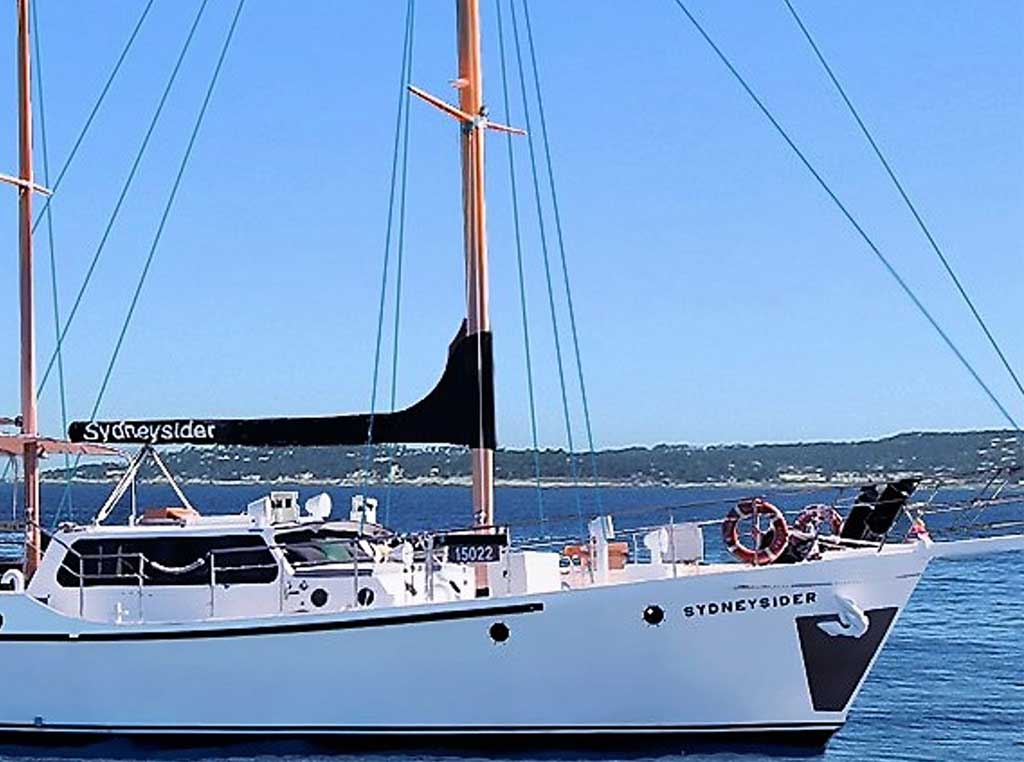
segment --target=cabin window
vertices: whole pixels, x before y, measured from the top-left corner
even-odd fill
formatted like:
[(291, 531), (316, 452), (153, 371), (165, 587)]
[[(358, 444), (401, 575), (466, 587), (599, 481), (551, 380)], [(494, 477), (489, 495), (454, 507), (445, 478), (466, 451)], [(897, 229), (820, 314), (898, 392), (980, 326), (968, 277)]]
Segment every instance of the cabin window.
[(335, 563), (353, 563), (358, 555), (358, 563), (370, 563), (373, 559), (355, 545), (355, 533), (351, 531), (303, 528), (278, 533), (275, 537), (275, 542), (282, 547), (289, 563), (296, 567)]
[(230, 535), (226, 536), (202, 536), (134, 538), (84, 539), (76, 541), (65, 555), (57, 576), (58, 584), (64, 587), (79, 587), (80, 581), (86, 587), (109, 586), (137, 586), (141, 570), (144, 586), (175, 586), (208, 585), (211, 579), (211, 556), (217, 584), (263, 584), (275, 581), (278, 575), (278, 564), (260, 535)]

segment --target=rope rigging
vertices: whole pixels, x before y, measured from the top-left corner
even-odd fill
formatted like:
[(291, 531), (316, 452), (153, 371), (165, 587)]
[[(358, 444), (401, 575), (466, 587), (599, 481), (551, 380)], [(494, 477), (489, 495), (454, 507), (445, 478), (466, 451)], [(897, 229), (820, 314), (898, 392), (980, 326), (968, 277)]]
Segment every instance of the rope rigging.
[[(103, 86), (74, 142), (70, 151), (50, 188), (51, 195), (45, 197), (42, 206), (31, 228), (33, 235), (44, 218), (49, 215), (50, 204), (57, 190), (74, 160), (129, 52), (133, 46), (140, 30), (155, 0), (149, 0), (144, 7)], [(62, 332), (57, 331), (56, 347), (37, 389), (37, 395), (42, 393), (54, 362), (62, 345)], [(8, 462), (0, 476), (0, 480), (6, 479), (12, 464)], [(37, 41), (35, 53), (38, 61), (39, 50)], [(44, 159), (46, 152), (45, 138), (43, 138)], [(44, 173), (48, 170), (44, 161)], [(36, 12), (33, 6), (33, 19)], [(34, 21), (33, 26), (38, 27)]]
[[(524, 271), (520, 214), (514, 155), (514, 142), (512, 134), (506, 134), (506, 141), (514, 235), (521, 317), (524, 345), (531, 433), (538, 512), (542, 525), (546, 524), (541, 477), (541, 473), (532, 362)], [(495, 0), (499, 49), (499, 55), (505, 124), (512, 124), (504, 38), (505, 36), (502, 11), (502, 0)]]
[[(415, 0), (408, 0), (402, 69), (401, 93), (396, 124), (367, 448), (372, 448), (372, 417), (376, 405), (392, 240), (393, 226), (397, 222), (395, 238), (395, 303), (390, 402), (393, 411), (396, 403), (409, 139), (408, 97), (404, 85), (411, 79)], [(35, 224), (46, 214), (57, 344), (39, 388), (44, 385), (53, 366), (56, 363), (61, 395), (61, 412), (66, 429), (62, 343), (132, 182), (174, 80), (208, 1), (203, 0), (72, 309), (62, 330), (58, 301), (52, 215), (48, 204), (41, 212)], [(94, 420), (113, 374), (114, 369), (189, 160), (246, 0), (239, 0), (190, 137), (152, 241), (90, 416)], [(716, 45), (679, 0), (675, 1), (898, 283), (1006, 418), (1019, 431), (1021, 429), (915, 295), (910, 288)], [(595, 487), (599, 479), (534, 43), (526, 0), (522, 2), (546, 163), (547, 183), (554, 215), (555, 237), (557, 241)], [(533, 185), (553, 328), (573, 483), (579, 490), (575, 453), (547, 237), (539, 168), (531, 130), (528, 141)], [(545, 521), (541, 492), (539, 454), (530, 350), (519, 209), (512, 142), (508, 145), (509, 172), (512, 187), (513, 218), (529, 389), (529, 403), (541, 521)], [(509, 0), (526, 128), (531, 128), (524, 60), (513, 0)], [(501, 71), (506, 119), (510, 114), (501, 0), (496, 0), (501, 51)], [(973, 312), (974, 307), (892, 171), (891, 176)], [(42, 141), (44, 180), (49, 178), (41, 71), (37, 81)], [(975, 315), (1021, 390), (1018, 379), (976, 311)], [(69, 474), (65, 494), (58, 509), (58, 518), (66, 499), (70, 500), (71, 479), (77, 474), (78, 458)], [(857, 115), (858, 122), (887, 169), (888, 164)], [(57, 179), (58, 184), (78, 147), (78, 142)], [(577, 512), (583, 520), (578, 491), (576, 496)], [(39, 61), (37, 32), (35, 42), (36, 56)], [(33, 11), (33, 27), (39, 27)], [(390, 489), (386, 510), (390, 508)], [(594, 490), (600, 505), (600, 493)]]
[(551, 270), (543, 205), (529, 103), (526, 86), (526, 77), (516, 11), (514, 0), (509, 0), (520, 93), (529, 154), (533, 191), (547, 292), (549, 310), (552, 327), (567, 444), (567, 455), (573, 487), (578, 519), (582, 526), (584, 522), (580, 494), (577, 462), (571, 422), (561, 343)]
[[(404, 245), (405, 182), (408, 141), (403, 139), (403, 126), (406, 134), (408, 130), (408, 96), (407, 87), (411, 74), (415, 13), (415, 0), (407, 0), (404, 29), (403, 50), (394, 132), (385, 236), (372, 377), (369, 421), (365, 451), (365, 464), (363, 476), (363, 488), (367, 485), (374, 456), (373, 429), (378, 392), (391, 251), (395, 221), (396, 199), (398, 192), (398, 179), (402, 178), (401, 200), (398, 205), (402, 219), (399, 223), (402, 234), (395, 246)], [(395, 397), (395, 379), (397, 375), (397, 356), (393, 358), (391, 400), (393, 409)], [(394, 349), (397, 354), (399, 305), (396, 303)], [(385, 505), (385, 514), (390, 510), (390, 492)], [(396, 252), (396, 257), (402, 256)]]
[[(148, 0), (135, 24), (131, 33), (116, 61), (74, 142), (70, 151), (57, 175), (53, 185), (49, 187), (51, 195), (46, 197), (32, 227), (33, 234), (44, 216), (48, 212), (51, 201), (84, 140), (122, 65), (134, 43), (143, 24), (155, 0)], [(36, 14), (33, 7), (33, 19)]]
[[(165, 228), (168, 219), (204, 120), (246, 0), (238, 0), (236, 7), (191, 132), (143, 266), (135, 286), (130, 303), (90, 414), (90, 421), (95, 419), (112, 376), (120, 352)], [(203, 1), (189, 35), (183, 54), (186, 50), (208, 0)], [(61, 501), (61, 507), (70, 495), (70, 478)], [(80, 455), (73, 466), (71, 478), (76, 474), (80, 460)], [(184, 56), (182, 54), (175, 67), (176, 73)]]
[(72, 305), (71, 309), (58, 337), (57, 348), (51, 356), (43, 373), (39, 385), (40, 389), (45, 385), (53, 368), (56, 358), (56, 353), (62, 345), (82, 303), (83, 298), (136, 176), (141, 163), (183, 62), (190, 47), (195, 33), (209, 0), (202, 0), (197, 11), (171, 73), (165, 86), (114, 206)]
[(570, 283), (559, 202), (556, 190), (547, 124), (528, 1), (522, 0), (527, 38), (538, 108), (538, 113), (554, 221), (566, 301), (573, 345), (578, 384), (580, 389), (583, 416), (588, 444), (597, 512), (601, 514), (601, 494), (598, 488), (598, 469), (588, 399), (584, 377), (575, 312)]
[(940, 325), (899, 272), (883, 253), (846, 205), (840, 199), (810, 161), (724, 53), (681, 0), (672, 0), (782, 138), (853, 228), (905, 294), (931, 326), (1003, 417), (1018, 433), (1022, 430), (1015, 419)]
[[(396, 277), (392, 355), (391, 362), (392, 368), (390, 394), (390, 411), (396, 411), (401, 305), (406, 214), (407, 180), (409, 136), (409, 95), (405, 90), (402, 130), (401, 168), (399, 198), (398, 230), (396, 249)], [(408, 57), (406, 76), (406, 83), (411, 82), (413, 78), (413, 56), (415, 5), (415, 0), (410, 0), (410, 16), (407, 46)], [(385, 524), (389, 523), (392, 498), (393, 476), (390, 468), (385, 503)], [(388, 451), (390, 456), (395, 450), (394, 446), (389, 446)]]
[(1024, 386), (983, 318), (965, 289), (945, 254), (942, 250), (881, 149), (818, 46), (815, 40), (797, 12), (790, 0), (783, 0), (794, 20), (806, 39), (823, 68), (887, 174), (963, 300), (967, 306), (1020, 393), (1024, 398)]

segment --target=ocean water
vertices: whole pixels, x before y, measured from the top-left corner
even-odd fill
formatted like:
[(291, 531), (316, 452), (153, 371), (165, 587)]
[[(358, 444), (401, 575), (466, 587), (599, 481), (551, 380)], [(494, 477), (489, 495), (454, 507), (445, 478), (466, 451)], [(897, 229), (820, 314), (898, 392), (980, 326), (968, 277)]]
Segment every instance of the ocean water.
[[(929, 568), (856, 701), (847, 724), (817, 758), (834, 762), (842, 760), (963, 761), (1007, 762), (1024, 760), (1024, 554), (1014, 553), (972, 560), (935, 561)], [(717, 518), (749, 490), (709, 488), (551, 488), (539, 494), (533, 488), (499, 488), (497, 498), (499, 520), (509, 523), (514, 541), (529, 542), (578, 534), (581, 517), (600, 511), (612, 513), (620, 530), (667, 522)], [(468, 490), (455, 487), (368, 488), (380, 501), (380, 517), (399, 530), (467, 526), (470, 513)], [(156, 756), (195, 759), (290, 760), (294, 762), (346, 758), (294, 747), (234, 747), (155, 753), (152, 749), (104, 745), (79, 750), (0, 749), (0, 759), (150, 759)], [(201, 512), (236, 512), (268, 490), (261, 485), (237, 486), (188, 486), (185, 493)], [(687, 760), (779, 760), (808, 758), (806, 753), (751, 749), (742, 751), (704, 752), (683, 754)], [(75, 486), (71, 509), (78, 520), (90, 518), (109, 490), (96, 484)], [(780, 507), (791, 509), (836, 497), (836, 491), (792, 490), (768, 494)], [(171, 491), (163, 484), (140, 487), (140, 505), (176, 504)], [(62, 486), (44, 485), (44, 519), (51, 523), (62, 495)], [(337, 515), (345, 513), (353, 488), (329, 487)], [(451, 756), (419, 754), (396, 756), (358, 756), (362, 760), (441, 760)], [(944, 529), (962, 519), (946, 514), (930, 523), (934, 531)], [(709, 555), (722, 555), (714, 528), (708, 528)], [(1008, 513), (1020, 519), (1020, 508), (1005, 508), (987, 517), (996, 520)], [(10, 492), (0, 489), (0, 505), (10, 505)], [(305, 499), (322, 488), (298, 487)], [(623, 757), (645, 758), (643, 747)], [(961, 491), (940, 498), (961, 498), (970, 493)], [(127, 510), (123, 507), (110, 520), (118, 521)], [(572, 754), (560, 753), (557, 759), (574, 759)], [(66, 503), (61, 518), (69, 517)]]

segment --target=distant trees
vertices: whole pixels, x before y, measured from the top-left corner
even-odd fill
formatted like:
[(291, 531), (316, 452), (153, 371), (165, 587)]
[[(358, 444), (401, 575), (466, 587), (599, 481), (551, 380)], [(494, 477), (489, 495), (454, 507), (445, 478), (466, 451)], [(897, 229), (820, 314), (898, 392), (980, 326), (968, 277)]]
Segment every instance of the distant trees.
[[(668, 445), (603, 450), (596, 453), (597, 471), (602, 480), (638, 483), (768, 482), (795, 479), (834, 481), (907, 472), (965, 478), (1021, 462), (1024, 439), (1009, 431), (976, 431), (970, 432), (900, 434), (882, 439), (850, 442), (696, 446)], [(403, 481), (465, 478), (471, 471), (468, 450), (455, 447), (380, 446), (304, 448), (187, 447), (162, 454), (178, 478), (201, 481), (271, 481), (365, 479), (373, 481), (385, 480), (396, 464)], [(567, 452), (559, 449), (531, 450), (502, 449), (496, 453), (496, 474), (499, 480), (534, 480), (537, 460), (544, 480), (569, 480), (573, 474)], [(106, 478), (121, 467), (101, 463), (81, 466), (77, 476), (88, 479)], [(589, 481), (592, 471), (589, 453), (575, 454), (578, 478)], [(48, 471), (49, 478), (64, 478), (60, 469)], [(144, 472), (142, 478), (155, 477), (156, 473)]]

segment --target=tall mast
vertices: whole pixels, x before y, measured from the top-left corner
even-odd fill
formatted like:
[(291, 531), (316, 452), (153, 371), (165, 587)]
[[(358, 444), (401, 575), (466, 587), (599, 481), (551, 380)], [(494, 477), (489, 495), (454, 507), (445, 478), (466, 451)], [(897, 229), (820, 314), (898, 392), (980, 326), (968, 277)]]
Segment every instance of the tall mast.
[[(459, 106), (456, 107), (410, 84), (409, 91), (458, 120), (461, 128), (462, 191), (466, 274), (466, 334), (468, 339), (475, 339), (480, 431), (475, 446), (471, 446), (472, 474), (472, 496), (475, 526), (482, 528), (491, 527), (494, 523), (493, 500), (493, 431), (488, 439), (485, 430), (486, 412), (493, 418), (493, 395), (484, 391), (491, 388), (490, 331), (485, 201), (484, 144), (486, 130), (525, 135), (523, 130), (489, 121), (483, 104), (479, 4), (478, 0), (457, 0), (458, 77), (453, 83), (459, 91)], [(487, 587), (486, 568), (481, 565), (477, 567), (477, 594)]]
[(26, 521), (26, 549), (25, 572), (30, 577), (38, 566), (40, 558), (39, 503), (39, 469), (37, 444), (34, 440), (38, 432), (35, 369), (35, 320), (34, 311), (32, 225), (32, 196), (35, 189), (33, 174), (32, 149), (31, 72), (29, 32), (29, 0), (17, 0), (18, 31), (18, 102), (19, 124), (19, 270), (21, 359), (20, 370), (21, 404), (21, 431), (27, 439), (24, 450), (25, 515)]
[[(457, 13), (459, 110), (473, 117), (475, 121), (462, 123), (461, 147), (462, 181), (467, 297), (467, 333), (470, 337), (490, 330), (484, 175), (484, 128), (486, 124), (483, 106), (479, 5), (478, 0), (457, 0)], [(493, 450), (482, 447), (471, 448), (472, 472), (472, 498), (475, 524), (480, 527), (493, 525)]]

